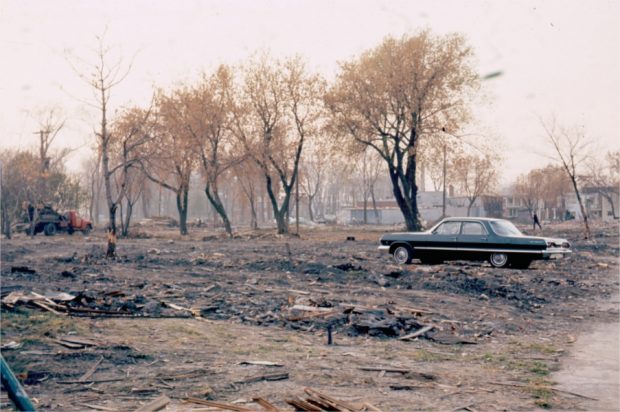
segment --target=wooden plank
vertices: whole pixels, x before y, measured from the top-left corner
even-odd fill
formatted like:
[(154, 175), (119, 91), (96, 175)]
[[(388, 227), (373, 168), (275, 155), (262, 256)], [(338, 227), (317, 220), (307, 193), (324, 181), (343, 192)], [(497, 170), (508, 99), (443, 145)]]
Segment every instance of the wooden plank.
[(135, 410), (135, 412), (155, 412), (160, 410), (167, 406), (171, 400), (167, 396), (163, 395)]
[(65, 336), (60, 336), (58, 337), (61, 341), (86, 346), (97, 346), (100, 344), (97, 341), (90, 339), (77, 336), (69, 335), (63, 335)]
[(406, 374), (411, 372), (411, 370), (407, 369), (398, 368), (386, 367), (360, 367), (357, 369), (365, 371), (378, 372), (384, 371), (387, 373), (395, 373)]
[(318, 398), (321, 400), (330, 404), (337, 410), (346, 411), (358, 411), (359, 408), (345, 401), (342, 401), (321, 393), (311, 388), (304, 388), (304, 391), (310, 396)]
[(100, 383), (115, 382), (120, 381), (124, 381), (127, 379), (125, 378), (112, 378), (108, 379), (100, 379), (96, 380), (92, 379), (89, 379), (85, 381), (74, 380), (70, 381), (56, 381), (56, 383), (61, 384), (83, 384)]
[(298, 398), (284, 400), (286, 401), (285, 402), (294, 407), (296, 411), (311, 412), (321, 412), (324, 410), (312, 404), (297, 397)]
[(398, 338), (400, 340), (406, 340), (413, 339), (426, 333), (434, 328), (434, 325), (427, 325), (415, 332)]
[(251, 399), (255, 402), (258, 403), (261, 407), (267, 411), (272, 412), (280, 412), (281, 410), (271, 403), (263, 398), (258, 397)]
[(184, 399), (185, 402), (199, 404), (217, 408), (225, 410), (229, 410), (237, 412), (256, 412), (255, 410), (245, 407), (228, 403), (220, 402), (205, 400), (197, 398), (190, 397)]
[(279, 373), (267, 374), (250, 377), (240, 381), (234, 382), (238, 384), (242, 384), (253, 383), (263, 381), (275, 381), (287, 379), (289, 378), (289, 374), (285, 372), (283, 373)]
[(77, 380), (83, 382), (84, 382), (88, 380), (95, 372), (98, 367), (104, 359), (102, 355), (97, 362), (85, 373)]
[(59, 312), (45, 304), (36, 300), (32, 300), (31, 303), (45, 310), (55, 314), (58, 315), (66, 315), (63, 313)]
[(76, 405), (86, 407), (95, 410), (111, 412), (115, 412), (119, 410), (118, 409), (110, 407), (100, 406), (102, 405), (96, 405), (85, 403), (79, 403)]
[(295, 305), (290, 308), (290, 310), (296, 310), (312, 312), (327, 312), (335, 310), (333, 309), (335, 308), (327, 307), (318, 307), (306, 305)]

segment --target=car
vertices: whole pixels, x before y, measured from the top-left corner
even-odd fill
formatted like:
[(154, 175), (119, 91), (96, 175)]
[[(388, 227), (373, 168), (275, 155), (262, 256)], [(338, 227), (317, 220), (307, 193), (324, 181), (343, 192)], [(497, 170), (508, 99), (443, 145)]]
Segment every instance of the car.
[(495, 268), (511, 267), (526, 270), (534, 260), (562, 257), (571, 253), (570, 244), (567, 240), (523, 235), (509, 220), (491, 218), (450, 217), (444, 219), (427, 231), (417, 232), (391, 233), (381, 237), (379, 249), (392, 255), (395, 262), (399, 264), (408, 264), (414, 259), (418, 259), (424, 264), (433, 264), (442, 263), (447, 260), (460, 260), (487, 261)]

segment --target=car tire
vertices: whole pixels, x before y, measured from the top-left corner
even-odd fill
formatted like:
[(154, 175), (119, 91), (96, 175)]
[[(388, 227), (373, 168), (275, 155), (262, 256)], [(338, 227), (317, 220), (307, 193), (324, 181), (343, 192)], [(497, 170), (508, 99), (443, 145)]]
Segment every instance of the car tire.
[(395, 262), (400, 265), (407, 264), (411, 263), (413, 253), (411, 247), (404, 245), (399, 245), (394, 249), (393, 254), (393, 258)]
[(489, 258), (489, 261), (492, 266), (498, 268), (502, 268), (507, 266), (508, 264), (509, 259), (507, 254), (503, 253), (492, 253)]
[(52, 236), (56, 234), (56, 225), (53, 223), (48, 223), (44, 228), (44, 234), (47, 236)]

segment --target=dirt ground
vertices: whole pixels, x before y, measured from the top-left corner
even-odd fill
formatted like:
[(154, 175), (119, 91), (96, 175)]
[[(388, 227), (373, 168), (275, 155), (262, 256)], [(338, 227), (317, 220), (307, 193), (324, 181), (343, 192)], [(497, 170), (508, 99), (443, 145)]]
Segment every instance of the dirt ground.
[[(140, 238), (119, 239), (117, 260), (106, 260), (104, 232), (29, 238), (22, 235), (1, 242), (1, 286), (3, 299), (22, 296), (26, 298), (2, 305), (1, 333), (3, 354), (40, 411), (135, 410), (164, 394), (171, 400), (163, 410), (210, 410), (206, 406), (188, 402), (188, 398), (208, 399), (256, 410), (264, 410), (251, 399), (261, 397), (283, 410), (294, 410), (285, 400), (303, 398), (307, 387), (349, 403), (349, 410), (480, 410), (585, 409), (588, 399), (577, 392), (559, 390), (551, 378), (581, 332), (587, 332), (592, 324), (619, 322), (618, 302), (603, 307), (619, 290), (619, 250), (618, 225), (594, 225), (594, 239), (581, 241), (581, 228), (572, 222), (545, 227), (544, 235), (570, 239), (574, 253), (567, 259), (535, 262), (529, 270), (493, 269), (488, 263), (452, 262), (445, 264), (396, 266), (376, 249), (380, 235), (395, 228), (321, 226), (302, 229), (301, 237), (278, 237), (270, 230), (243, 232), (229, 240), (207, 229), (196, 229), (183, 239), (171, 228), (146, 225), (140, 229)], [(398, 339), (431, 324), (434, 328), (412, 340)], [(11, 405), (3, 392), (2, 409)], [(328, 330), (334, 343), (328, 346)]]

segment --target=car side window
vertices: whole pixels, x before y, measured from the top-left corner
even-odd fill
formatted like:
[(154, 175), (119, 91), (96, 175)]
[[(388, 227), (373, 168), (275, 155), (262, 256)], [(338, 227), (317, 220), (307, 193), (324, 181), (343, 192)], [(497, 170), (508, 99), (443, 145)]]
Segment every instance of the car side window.
[(476, 222), (463, 222), (461, 232), (461, 234), (466, 235), (485, 235), (486, 233), (485, 229), (483, 227), (480, 223)]
[(458, 234), (460, 230), (461, 222), (446, 222), (444, 223), (443, 223), (439, 226), (437, 228), (434, 232), (435, 234), (444, 235), (456, 235)]

